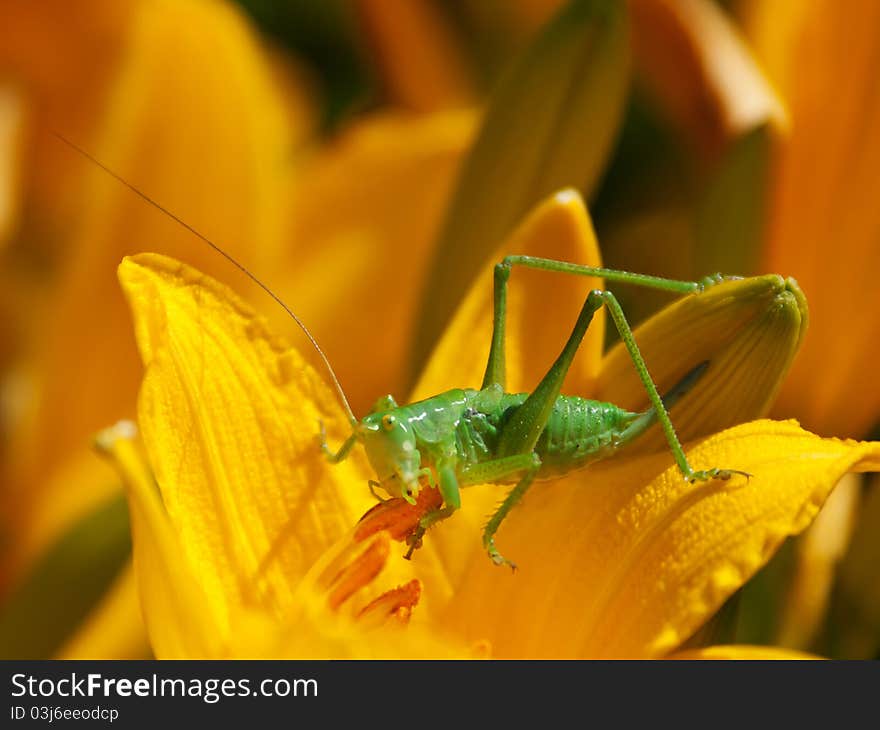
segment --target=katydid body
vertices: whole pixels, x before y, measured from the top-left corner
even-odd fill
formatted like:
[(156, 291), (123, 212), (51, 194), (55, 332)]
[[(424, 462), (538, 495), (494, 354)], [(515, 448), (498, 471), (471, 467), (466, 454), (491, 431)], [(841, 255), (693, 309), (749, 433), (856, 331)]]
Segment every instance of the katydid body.
[[(682, 293), (698, 293), (722, 279), (714, 276), (699, 282), (682, 282), (543, 259), (518, 256), (509, 257), (495, 267), (494, 322), (489, 359), (481, 389), (456, 389), (413, 404), (398, 406), (390, 395), (380, 400), (369, 415), (354, 424), (354, 432), (336, 454), (330, 451), (322, 437), (321, 445), (332, 462), (344, 459), (356, 442), (361, 441), (379, 480), (370, 486), (381, 486), (388, 494), (414, 502), (423, 481), (440, 490), (444, 505), (423, 517), (409, 544), (417, 545), (427, 527), (453, 514), (461, 505), (460, 489), (470, 485), (491, 483), (516, 485), (484, 528), (483, 544), (495, 564), (510, 564), (495, 547), (495, 534), (507, 514), (535, 481), (559, 477), (608, 457), (641, 435), (655, 420), (662, 426), (675, 461), (687, 480), (728, 479), (739, 471), (726, 469), (692, 470), (682, 449), (666, 410), (702, 376), (708, 362), (695, 367), (663, 400), (658, 393), (617, 301), (611, 292), (596, 289), (589, 294), (563, 351), (532, 393), (505, 393), (504, 349), (507, 282), (512, 265), (590, 276)], [(643, 413), (630, 412), (613, 404), (560, 394), (561, 385), (596, 310), (606, 305), (648, 394), (651, 407)]]

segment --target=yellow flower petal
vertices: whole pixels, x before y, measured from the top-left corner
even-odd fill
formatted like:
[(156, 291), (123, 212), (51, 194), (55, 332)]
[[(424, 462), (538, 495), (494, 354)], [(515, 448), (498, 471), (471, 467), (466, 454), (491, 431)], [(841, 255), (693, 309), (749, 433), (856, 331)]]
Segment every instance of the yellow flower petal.
[(338, 443), (351, 431), (333, 392), (298, 353), (271, 336), (260, 319), (230, 291), (196, 271), (165, 257), (146, 254), (123, 260), (119, 275), (133, 310), (138, 341), (147, 370), (139, 401), (139, 419), (144, 439), (168, 515), (178, 534), (182, 553), (198, 572), (208, 600), (218, 608), (224, 625), (237, 606), (258, 606), (279, 611), (291, 601), (293, 588), (319, 555), (354, 523), (372, 502), (363, 480), (367, 472), (357, 456), (331, 469), (317, 445), (319, 419), (326, 425), (331, 443)]
[(9, 84), (0, 84), (0, 247), (5, 245), (11, 229), (15, 222), (20, 205), (21, 198), (22, 172), (21, 166), (24, 119), (24, 101), (22, 91)]
[(160, 658), (221, 657), (228, 633), (217, 603), (211, 601), (202, 589), (201, 576), (194, 567), (169, 520), (159, 494), (134, 440), (135, 428), (131, 422), (123, 422), (112, 428), (102, 431), (97, 440), (97, 446), (111, 458), (126, 483), (132, 526), (132, 539), (135, 546), (135, 562), (144, 617), (155, 655)]
[(769, 558), (784, 538), (807, 527), (842, 473), (880, 469), (880, 444), (819, 439), (791, 422), (756, 421), (721, 433), (688, 450), (694, 468), (721, 466), (749, 471), (753, 478), (688, 485), (675, 467), (668, 468), (669, 454), (658, 454), (618, 463), (601, 463), (561, 481), (534, 486), (525, 503), (513, 511), (497, 536), (500, 549), (521, 567), (514, 575), (491, 564), (479, 547), (478, 536), (460, 531), (459, 540), (472, 539), (475, 553), (442, 626), (455, 628), (468, 639), (487, 638), (500, 657), (659, 657), (676, 648)]
[(683, 660), (746, 660), (750, 661), (763, 660), (815, 660), (821, 657), (793, 650), (769, 646), (735, 645), (721, 645), (695, 649), (686, 650), (674, 654), (668, 657), (670, 659)]
[(508, 72), (495, 91), (479, 135), (464, 167), (446, 216), (430, 270), (431, 281), (422, 294), (415, 341), (415, 366), (421, 368), (486, 255), (495, 250), (527, 213), (545, 197), (562, 188), (575, 186), (589, 197), (605, 165), (623, 113), (629, 81), (629, 32), (625, 3), (576, 0), (566, 6)]
[[(154, 654), (159, 658), (338, 658), (449, 657), (469, 655), (459, 642), (445, 641), (434, 632), (421, 628), (402, 630), (410, 615), (406, 612), (419, 597), (410, 585), (390, 590), (370, 605), (362, 599), (380, 574), (384, 574), (390, 545), (387, 533), (374, 534), (360, 552), (348, 534), (316, 561), (296, 587), (295, 598), (276, 615), (254, 606), (234, 605), (228, 612), (205, 589), (214, 578), (191, 563), (176, 524), (170, 518), (134, 439), (134, 424), (124, 422), (99, 434), (98, 446), (110, 456), (126, 483), (132, 517), (135, 564), (143, 609)], [(343, 562), (337, 564), (341, 577), (331, 576), (326, 585), (316, 591), (314, 575), (323, 576), (328, 565), (341, 556)], [(94, 645), (74, 642), (74, 649), (94, 650)], [(381, 621), (383, 608), (392, 614), (387, 626)], [(252, 493), (255, 500), (262, 498), (259, 484)]]
[[(650, 372), (661, 393), (665, 392), (700, 362), (708, 361), (710, 366), (695, 386), (671, 411), (673, 423), (682, 442), (711, 434), (734, 425), (765, 416), (788, 370), (802, 340), (807, 321), (806, 302), (796, 283), (777, 276), (764, 276), (720, 283), (699, 295), (687, 296), (665, 308), (635, 330), (635, 337)], [(597, 397), (634, 410), (646, 408), (647, 397), (626, 350), (619, 343), (604, 359), (597, 389)], [(636, 450), (664, 448), (665, 441), (659, 429), (653, 429), (631, 447)]]

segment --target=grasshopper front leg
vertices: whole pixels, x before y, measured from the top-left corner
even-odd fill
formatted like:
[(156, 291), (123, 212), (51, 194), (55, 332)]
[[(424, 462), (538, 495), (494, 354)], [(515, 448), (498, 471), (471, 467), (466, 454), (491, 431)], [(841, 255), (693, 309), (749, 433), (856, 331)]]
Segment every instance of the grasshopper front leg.
[(483, 536), (484, 547), (495, 564), (516, 567), (495, 548), (494, 538), (495, 534), (511, 509), (521, 500), (531, 485), (540, 467), (540, 460), (534, 452), (534, 448), (551, 415), (566, 375), (595, 313), (602, 305), (601, 292), (594, 291), (589, 294), (582, 308), (573, 330), (561, 353), (539, 384), (507, 422), (499, 438), (498, 447), (499, 462), (518, 460), (520, 464), (531, 463), (531, 467), (509, 494), (485, 526)]
[(449, 460), (444, 460), (438, 466), (437, 471), (439, 479), (438, 487), (443, 501), (443, 506), (429, 512), (422, 517), (417, 528), (407, 539), (409, 549), (404, 557), (409, 560), (414, 550), (418, 548), (425, 533), (434, 524), (447, 518), (460, 508), (461, 504), (460, 489), (453, 462)]

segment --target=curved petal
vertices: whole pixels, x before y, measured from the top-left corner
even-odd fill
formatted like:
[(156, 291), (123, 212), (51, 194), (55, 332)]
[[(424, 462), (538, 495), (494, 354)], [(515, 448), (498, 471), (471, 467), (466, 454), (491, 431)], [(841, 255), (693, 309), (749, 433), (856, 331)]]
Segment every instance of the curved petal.
[(616, 463), (601, 463), (561, 481), (534, 486), (523, 505), (514, 510), (498, 534), (498, 547), (521, 566), (515, 575), (494, 566), (481, 551), (477, 534), (459, 533), (458, 540), (471, 540), (475, 552), (442, 626), (455, 628), (469, 640), (488, 638), (497, 657), (660, 657), (675, 649), (721, 606), (722, 602), (764, 564), (786, 537), (807, 527), (840, 477), (848, 471), (880, 470), (880, 443), (861, 443), (823, 439), (801, 430), (794, 422), (755, 421), (713, 436), (688, 451), (694, 468), (725, 467), (749, 471), (753, 478), (736, 477), (729, 482), (687, 483), (674, 466), (657, 475), (670, 460), (664, 453)]
[(221, 657), (227, 632), (216, 603), (210, 601), (202, 588), (198, 573), (190, 562), (169, 520), (156, 489), (134, 439), (136, 427), (128, 421), (99, 433), (97, 446), (111, 458), (125, 482), (131, 518), (135, 566), (144, 618), (155, 655), (162, 658)]
[(122, 261), (119, 275), (133, 310), (138, 341), (147, 370), (139, 400), (139, 419), (145, 443), (170, 521), (179, 536), (181, 552), (198, 573), (208, 599), (226, 620), (237, 606), (257, 606), (278, 611), (290, 602), (294, 588), (316, 558), (366, 510), (372, 501), (363, 483), (366, 473), (357, 455), (333, 468), (326, 461), (317, 443), (319, 420), (325, 423), (332, 444), (344, 439), (351, 430), (333, 392), (299, 354), (268, 334), (263, 322), (230, 291), (187, 266), (157, 255), (145, 254)]
[[(671, 411), (672, 421), (682, 442), (705, 436), (766, 415), (801, 343), (807, 324), (807, 304), (796, 282), (773, 275), (723, 282), (698, 295), (690, 295), (666, 307), (635, 330), (635, 337), (648, 368), (660, 392), (665, 392), (698, 364), (708, 361), (709, 367), (698, 382)], [(598, 397), (633, 410), (641, 410), (648, 405), (647, 395), (625, 348), (619, 343), (604, 358), (597, 389)], [(629, 452), (664, 448), (666, 443), (659, 428), (655, 428), (630, 447)]]

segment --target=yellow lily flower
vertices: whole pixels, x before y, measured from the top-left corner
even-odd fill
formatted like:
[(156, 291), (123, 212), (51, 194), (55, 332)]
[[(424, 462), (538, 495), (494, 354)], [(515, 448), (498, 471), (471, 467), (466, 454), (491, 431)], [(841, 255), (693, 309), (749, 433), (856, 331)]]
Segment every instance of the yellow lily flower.
[[(515, 575), (491, 565), (480, 545), (478, 528), (486, 506), (500, 496), (497, 487), (475, 487), (464, 494), (464, 509), (430, 532), (410, 563), (401, 559), (404, 548), (388, 544), (414, 525), (412, 509), (395, 501), (374, 509), (350, 532), (370, 501), (365, 482), (371, 475), (359, 453), (331, 468), (316, 445), (317, 420), (323, 420), (334, 442), (348, 435), (347, 421), (329, 386), (233, 293), (192, 268), (152, 253), (124, 260), (119, 274), (134, 314), (137, 339), (146, 368), (138, 415), (153, 482), (128, 434), (112, 431), (103, 441), (126, 478), (134, 526), (135, 562), (153, 647), (158, 656), (443, 656), (486, 651), (497, 657), (659, 657), (673, 652), (768, 559), (784, 538), (805, 528), (843, 472), (880, 469), (880, 444), (820, 439), (790, 422), (755, 421), (723, 431), (687, 448), (696, 468), (726, 465), (753, 473), (749, 483), (688, 485), (663, 451), (618, 458), (535, 489), (504, 525), (498, 539), (521, 566)], [(520, 304), (511, 306), (509, 374), (515, 386), (546, 367), (567, 325), (563, 315), (540, 323), (551, 333), (545, 337), (531, 327), (542, 312), (528, 304), (578, 305), (591, 283), (538, 275), (522, 279)], [(800, 341), (803, 302), (784, 284), (750, 314), (739, 311), (740, 327), (716, 354), (713, 365), (740, 364), (730, 375), (746, 386), (776, 349), (788, 353)], [(476, 384), (489, 343), (482, 335), (490, 321), (491, 291), (479, 280), (438, 347), (416, 393)], [(580, 197), (567, 191), (544, 203), (517, 231), (505, 248), (598, 263), (598, 250)], [(722, 285), (717, 300), (706, 294), (706, 331), (718, 329), (720, 302), (753, 297), (750, 280)], [(588, 342), (574, 384), (601, 380), (601, 321)], [(661, 315), (636, 335), (647, 342), (671, 320)], [(716, 404), (721, 413), (741, 395), (722, 389)], [(750, 331), (753, 359), (742, 360), (743, 341)], [(433, 493), (425, 488), (418, 509), (425, 511)], [(706, 392), (685, 397), (706, 407)], [(401, 616), (412, 616), (406, 629), (399, 625)], [(664, 366), (656, 352), (648, 360)]]

